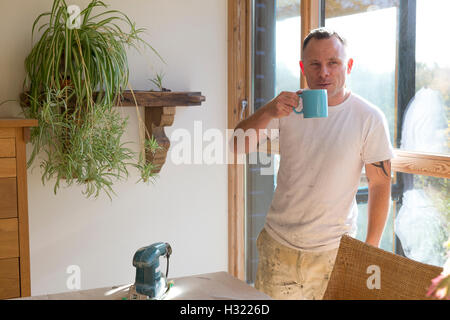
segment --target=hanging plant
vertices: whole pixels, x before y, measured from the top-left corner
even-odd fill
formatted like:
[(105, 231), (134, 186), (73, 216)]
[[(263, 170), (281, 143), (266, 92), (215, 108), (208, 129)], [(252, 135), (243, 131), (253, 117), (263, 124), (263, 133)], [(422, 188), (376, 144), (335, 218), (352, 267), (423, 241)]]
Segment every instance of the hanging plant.
[[(155, 152), (158, 146), (153, 137), (146, 136), (144, 143), (145, 147), (135, 163), (136, 155), (120, 141), (127, 125), (127, 118), (123, 118), (113, 106), (117, 104), (120, 96), (128, 84), (129, 72), (126, 48), (138, 48), (143, 45), (151, 49), (161, 58), (155, 50), (140, 37), (144, 29), (136, 29), (135, 24), (122, 12), (115, 10), (105, 10), (106, 6), (102, 1), (92, 0), (87, 7), (74, 17), (64, 0), (54, 0), (51, 12), (42, 13), (35, 21), (32, 30), (32, 39), (37, 31), (43, 33), (24, 62), (27, 76), (24, 83), (24, 90), (27, 94), (29, 107), (23, 109), (27, 117), (39, 119), (39, 126), (31, 130), (31, 140), (33, 147), (28, 166), (37, 158), (41, 158), (42, 180), (44, 184), (51, 179), (55, 179), (54, 192), (56, 193), (62, 180), (69, 186), (74, 183), (84, 185), (83, 195), (97, 197), (103, 190), (111, 198), (113, 182), (128, 177), (128, 169), (131, 165), (141, 171), (141, 181), (155, 181), (154, 165), (145, 159), (145, 151)], [(79, 25), (74, 28), (71, 24), (77, 17)], [(104, 11), (93, 14), (98, 8)], [(129, 30), (125, 33), (123, 25)]]

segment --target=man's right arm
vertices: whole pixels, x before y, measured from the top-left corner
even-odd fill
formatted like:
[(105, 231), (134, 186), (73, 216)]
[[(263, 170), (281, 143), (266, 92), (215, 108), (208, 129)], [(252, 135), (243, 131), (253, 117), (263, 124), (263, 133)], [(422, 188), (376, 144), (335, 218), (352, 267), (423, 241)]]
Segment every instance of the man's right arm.
[[(261, 139), (261, 129), (266, 129), (268, 125), (272, 118), (265, 105), (256, 111), (256, 112), (246, 119), (242, 120), (236, 127), (234, 131), (235, 132), (233, 146), (234, 144), (234, 153), (238, 153), (238, 143), (242, 143), (242, 138), (238, 139), (240, 134), (244, 133), (245, 149), (245, 153), (248, 154), (251, 150), (255, 150), (258, 146), (253, 143), (259, 143)], [(256, 135), (256, 139), (253, 139), (252, 135), (253, 133)], [(240, 128), (243, 132), (237, 132)], [(253, 130), (250, 132), (247, 130)]]
[[(238, 140), (235, 132), (240, 129), (245, 133), (250, 130), (256, 134), (256, 139), (251, 139), (249, 134), (245, 136), (245, 153), (249, 153), (250, 150), (256, 150), (258, 144), (261, 138), (260, 135), (260, 130), (266, 129), (270, 121), (275, 118), (281, 118), (289, 115), (293, 111), (293, 107), (297, 107), (299, 100), (298, 94), (293, 92), (283, 92), (268, 103), (259, 109), (253, 114), (250, 117), (239, 122), (234, 131), (233, 140), (234, 138), (234, 153), (238, 153)], [(256, 145), (252, 144), (256, 143)]]

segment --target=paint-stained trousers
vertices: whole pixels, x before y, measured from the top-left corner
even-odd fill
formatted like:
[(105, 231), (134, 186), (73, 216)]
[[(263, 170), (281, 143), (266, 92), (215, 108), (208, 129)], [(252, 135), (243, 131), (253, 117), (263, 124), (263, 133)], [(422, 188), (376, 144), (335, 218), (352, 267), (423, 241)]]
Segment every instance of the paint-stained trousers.
[(255, 288), (265, 293), (274, 299), (293, 300), (299, 300), (303, 299), (312, 300), (322, 299), (326, 289), (330, 275), (334, 265), (338, 249), (319, 252), (298, 251), (280, 244), (271, 237), (263, 227), (257, 239), (257, 246), (259, 259), (255, 283)]

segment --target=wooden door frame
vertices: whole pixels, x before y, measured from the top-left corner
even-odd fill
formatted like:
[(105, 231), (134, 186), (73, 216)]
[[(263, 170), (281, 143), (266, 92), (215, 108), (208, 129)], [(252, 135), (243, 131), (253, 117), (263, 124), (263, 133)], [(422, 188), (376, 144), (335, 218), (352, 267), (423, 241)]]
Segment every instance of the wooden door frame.
[[(301, 36), (301, 44), (310, 31), (314, 29), (319, 27), (320, 21), (320, 0), (301, 0), (301, 4), (300, 8), (301, 12), (301, 28), (300, 32)], [(300, 88), (307, 88), (306, 78), (301, 73), (300, 82)]]
[[(251, 51), (251, 0), (228, 0), (228, 120), (227, 129), (234, 129), (240, 120), (241, 108), (241, 104), (243, 100), (250, 101), (251, 91), (251, 61), (250, 57)], [(238, 279), (245, 280), (245, 168), (245, 164), (237, 164), (236, 156), (232, 164), (228, 164), (228, 272)], [(244, 113), (244, 117), (248, 117), (250, 106), (248, 106)]]

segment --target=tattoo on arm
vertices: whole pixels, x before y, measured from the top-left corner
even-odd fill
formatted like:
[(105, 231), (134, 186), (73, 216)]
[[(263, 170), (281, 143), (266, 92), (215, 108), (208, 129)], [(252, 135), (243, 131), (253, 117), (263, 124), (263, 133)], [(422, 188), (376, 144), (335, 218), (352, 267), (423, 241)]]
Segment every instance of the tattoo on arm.
[(380, 162), (376, 163), (373, 163), (372, 165), (378, 168), (381, 168), (382, 169), (384, 174), (388, 177), (390, 177), (388, 173), (386, 171), (384, 162)]

